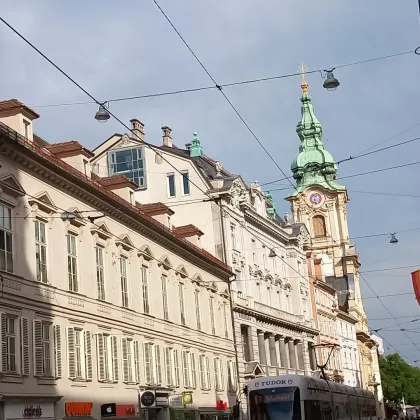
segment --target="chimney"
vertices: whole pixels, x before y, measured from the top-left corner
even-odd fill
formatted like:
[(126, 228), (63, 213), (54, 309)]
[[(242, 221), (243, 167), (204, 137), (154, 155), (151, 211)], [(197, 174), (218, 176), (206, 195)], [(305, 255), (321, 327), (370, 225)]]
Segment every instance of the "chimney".
[(162, 129), (163, 145), (169, 147), (173, 147), (173, 144), (171, 135), (172, 129), (167, 126), (165, 126), (160, 129)]
[(130, 120), (131, 124), (131, 130), (135, 139), (138, 140), (145, 142), (144, 141), (144, 124), (137, 119), (132, 119)]

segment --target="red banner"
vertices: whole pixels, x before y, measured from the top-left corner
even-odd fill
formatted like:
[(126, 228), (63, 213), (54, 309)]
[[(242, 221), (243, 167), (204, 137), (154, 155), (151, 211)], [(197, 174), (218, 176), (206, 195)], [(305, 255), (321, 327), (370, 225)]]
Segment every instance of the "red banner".
[(417, 301), (419, 304), (420, 306), (420, 270), (418, 270), (411, 273), (413, 286), (415, 294)]

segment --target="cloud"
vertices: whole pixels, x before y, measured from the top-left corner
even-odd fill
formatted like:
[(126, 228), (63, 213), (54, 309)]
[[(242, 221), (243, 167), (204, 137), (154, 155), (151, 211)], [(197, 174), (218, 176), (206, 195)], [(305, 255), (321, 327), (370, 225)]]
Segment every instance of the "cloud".
[[(162, 6), (216, 80), (222, 83), (295, 72), (302, 59), (313, 69), (322, 69), (415, 48), (418, 37), (417, 5), (381, 0), (358, 2), (321, 0), (313, 2), (291, 0), (258, 2), (251, 0), (223, 2), (182, 0), (175, 2), (161, 0)], [(41, 3), (21, 0), (18, 4), (2, 1), (3, 16), (100, 100), (208, 85), (212, 83), (167, 23), (151, 1), (106, 2), (95, 0), (82, 4), (46, 0)], [(325, 144), (337, 160), (353, 155), (418, 123), (418, 61), (414, 55), (337, 69), (335, 74), (341, 82), (340, 89), (331, 93), (322, 89), (322, 80), (317, 73), (307, 76), (317, 115), (323, 124)], [(283, 177), (261, 149), (217, 90), (112, 104), (112, 110), (125, 121), (135, 116), (146, 124), (146, 134), (149, 141), (159, 143), (161, 123), (172, 126), (175, 144), (182, 145), (190, 139), (193, 131), (198, 131), (206, 153), (222, 161), (225, 167), (249, 180), (266, 181)], [(298, 77), (223, 89), (281, 167), (288, 173), (299, 144), (294, 128), (300, 116), (300, 82)], [(357, 190), (413, 194), (418, 194), (419, 167), (413, 167), (345, 180), (351, 199), (348, 207), (351, 236), (398, 231), (420, 226), (418, 218), (418, 198), (361, 194)], [(89, 99), (5, 27), (0, 25), (0, 44), (2, 48), (1, 91), (4, 98), (16, 97), (30, 105), (79, 101)], [(99, 125), (93, 118), (97, 106), (83, 106), (40, 108), (41, 119), (35, 123), (37, 133), (52, 142), (75, 139), (92, 148), (114, 133), (126, 131), (115, 122)], [(398, 266), (416, 264), (419, 245), (417, 232), (398, 234), (399, 244), (392, 248), (386, 237), (355, 240), (362, 262), (362, 269)], [(338, 170), (341, 176), (418, 160), (420, 142), (409, 145), (342, 164)], [(366, 274), (365, 278), (378, 295), (411, 291), (410, 268), (396, 271)], [(420, 314), (413, 295), (382, 299), (388, 309), (397, 316)], [(412, 359), (418, 359), (418, 352), (403, 333), (383, 331), (383, 336)], [(377, 299), (366, 299), (365, 305), (369, 318), (391, 317)], [(285, 191), (274, 194), (279, 211), (286, 212)], [(420, 135), (420, 126), (392, 141), (400, 141)], [(370, 323), (375, 329), (390, 322), (383, 320)], [(373, 293), (362, 283), (363, 292), (368, 296)]]

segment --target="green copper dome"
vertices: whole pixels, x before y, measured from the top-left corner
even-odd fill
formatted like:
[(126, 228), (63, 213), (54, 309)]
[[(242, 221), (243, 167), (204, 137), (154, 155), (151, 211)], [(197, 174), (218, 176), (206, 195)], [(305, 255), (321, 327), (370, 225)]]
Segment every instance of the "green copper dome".
[(337, 177), (337, 165), (332, 156), (324, 147), (322, 140), (322, 126), (315, 114), (311, 99), (307, 91), (308, 84), (304, 81), (302, 84), (303, 93), (301, 99), (302, 104), (301, 111), (301, 121), (298, 123), (296, 131), (300, 139), (299, 154), (293, 161), (291, 165), (293, 176), (297, 184), (297, 189), (293, 195), (297, 195), (312, 185), (319, 185), (328, 190), (342, 190), (346, 189), (335, 181)]

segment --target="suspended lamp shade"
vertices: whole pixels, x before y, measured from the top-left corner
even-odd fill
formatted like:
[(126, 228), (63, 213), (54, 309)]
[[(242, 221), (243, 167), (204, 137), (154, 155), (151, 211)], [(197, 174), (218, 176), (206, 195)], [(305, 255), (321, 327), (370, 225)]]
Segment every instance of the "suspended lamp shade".
[(394, 234), (390, 234), (391, 238), (390, 239), (390, 244), (397, 244), (399, 242), (395, 235), (395, 232)]
[(323, 84), (323, 87), (328, 90), (335, 90), (340, 84), (340, 83), (334, 76), (332, 70), (330, 71), (326, 71), (326, 78)]
[(99, 107), (99, 109), (95, 115), (95, 119), (99, 122), (105, 122), (110, 119), (110, 115), (108, 111), (105, 106), (105, 104), (101, 104)]

